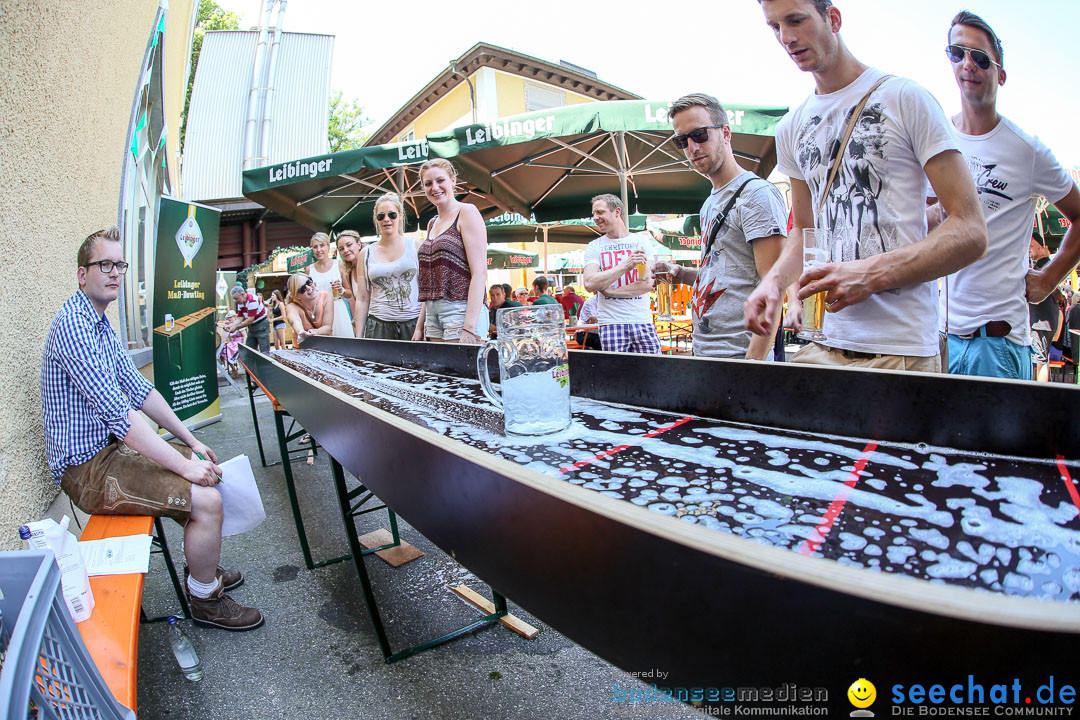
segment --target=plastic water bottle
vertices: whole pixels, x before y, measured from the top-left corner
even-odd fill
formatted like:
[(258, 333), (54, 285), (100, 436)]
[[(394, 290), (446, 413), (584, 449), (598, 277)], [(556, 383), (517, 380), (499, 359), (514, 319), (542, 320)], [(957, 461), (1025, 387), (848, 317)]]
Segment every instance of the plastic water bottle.
[(190, 640), (182, 631), (177, 622), (178, 618), (170, 615), (167, 620), (169, 627), (169, 640), (172, 651), (186, 679), (193, 681), (202, 680), (203, 672), (200, 660)]

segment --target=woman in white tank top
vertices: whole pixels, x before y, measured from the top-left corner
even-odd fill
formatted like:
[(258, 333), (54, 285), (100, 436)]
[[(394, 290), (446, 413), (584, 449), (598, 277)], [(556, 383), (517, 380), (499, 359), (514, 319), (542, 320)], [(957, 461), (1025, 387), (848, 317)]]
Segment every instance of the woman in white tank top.
[(330, 255), (329, 237), (324, 233), (315, 233), (311, 239), (311, 248), (317, 261), (306, 269), (308, 276), (313, 279), (317, 290), (330, 292), (334, 298), (334, 321), (332, 335), (340, 337), (355, 337), (347, 297), (350, 293), (345, 293), (338, 264)]
[(355, 327), (361, 337), (384, 339), (412, 340), (420, 310), (417, 279), (418, 268), (417, 251), (415, 241), (402, 235), (401, 230), (404, 214), (401, 202), (397, 195), (389, 193), (379, 198), (375, 205), (374, 214), (375, 223), (380, 235), (379, 241), (362, 250), (356, 270), (355, 304), (356, 310)]

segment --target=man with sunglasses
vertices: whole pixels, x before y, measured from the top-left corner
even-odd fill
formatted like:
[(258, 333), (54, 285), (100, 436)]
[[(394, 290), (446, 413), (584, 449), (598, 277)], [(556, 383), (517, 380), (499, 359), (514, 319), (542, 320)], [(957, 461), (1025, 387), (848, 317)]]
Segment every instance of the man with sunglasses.
[(701, 264), (698, 269), (681, 267), (674, 263), (656, 263), (654, 274), (667, 272), (674, 282), (693, 286), (693, 353), (698, 356), (741, 358), (763, 360), (770, 356), (773, 335), (754, 335), (745, 328), (742, 305), (779, 256), (786, 234), (787, 208), (776, 187), (736, 163), (731, 143), (731, 132), (726, 111), (714, 97), (703, 94), (691, 94), (678, 99), (668, 109), (674, 130), (673, 143), (682, 151), (695, 170), (709, 179), (713, 187), (700, 212), (703, 243)]
[(226, 332), (231, 333), (248, 326), (248, 332), (245, 344), (264, 353), (269, 353), (269, 324), (265, 307), (256, 297), (241, 286), (237, 285), (231, 289), (230, 293), (235, 304), (238, 316), (234, 321), (225, 328)]
[[(119, 230), (115, 227), (89, 235), (77, 253), (79, 289), (55, 316), (46, 339), (41, 370), (43, 421), (48, 463), (54, 480), (80, 509), (90, 514), (123, 514), (173, 518), (184, 527), (184, 549), (190, 573), (186, 581), (194, 623), (230, 630), (251, 630), (264, 624), (258, 609), (243, 607), (224, 593), (244, 581), (239, 571), (220, 568), (222, 509), (221, 493), (214, 489), (221, 472), (214, 451), (196, 439), (155, 388), (138, 372), (105, 315), (108, 305), (117, 299), (126, 269)], [(181, 442), (168, 443), (140, 416), (140, 410)]]
[[(800, 299), (825, 291), (824, 341), (806, 346), (792, 359), (797, 362), (926, 371), (941, 370), (937, 329), (937, 279), (978, 259), (986, 247), (986, 229), (972, 183), (941, 107), (927, 91), (909, 80), (889, 76), (856, 60), (840, 37), (841, 13), (829, 0), (759, 0), (768, 26), (798, 68), (813, 75), (817, 91), (784, 118), (776, 130), (778, 168), (791, 178), (793, 227), (779, 260), (747, 301), (744, 310), (747, 327), (757, 334), (770, 333), (786, 287), (798, 280)], [(832, 261), (802, 272), (803, 228), (828, 234)], [(925, 200), (927, 179), (940, 197), (949, 218), (928, 234)]]
[[(946, 50), (961, 96), (961, 113), (951, 118), (956, 140), (972, 174), (990, 234), (987, 253), (981, 259), (945, 278), (940, 299), (940, 331), (947, 336), (949, 373), (1032, 380), (1031, 334), (1028, 303), (1043, 302), (1080, 259), (1080, 240), (1073, 229), (1080, 214), (1080, 191), (1046, 146), (1036, 138), (1029, 135), (996, 111), (997, 92), (1006, 81), (1002, 44), (991, 27), (976, 14), (962, 10), (951, 22)], [(1038, 194), (1048, 198), (1073, 223), (1053, 260), (1029, 271), (1026, 252), (1033, 226)], [(931, 222), (937, 217), (936, 208), (930, 208)], [(1047, 303), (1056, 314), (1056, 304)]]

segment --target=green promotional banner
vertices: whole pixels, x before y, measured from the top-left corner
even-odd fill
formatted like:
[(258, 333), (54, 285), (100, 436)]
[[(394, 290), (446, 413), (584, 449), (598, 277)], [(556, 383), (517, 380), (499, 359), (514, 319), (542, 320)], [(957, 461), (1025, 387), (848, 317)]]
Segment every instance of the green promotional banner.
[(177, 415), (189, 427), (200, 426), (220, 417), (215, 354), (215, 334), (216, 274), (220, 211), (213, 208), (162, 197), (160, 202), (155, 259), (153, 311), (153, 361), (155, 386)]

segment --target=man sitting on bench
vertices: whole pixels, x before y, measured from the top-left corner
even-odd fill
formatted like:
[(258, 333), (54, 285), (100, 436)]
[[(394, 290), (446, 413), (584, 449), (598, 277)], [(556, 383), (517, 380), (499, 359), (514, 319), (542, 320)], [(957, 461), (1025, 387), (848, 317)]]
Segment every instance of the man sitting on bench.
[[(239, 571), (218, 567), (221, 547), (222, 506), (220, 494), (213, 488), (220, 474), (216, 454), (195, 438), (151, 384), (137, 371), (104, 313), (109, 304), (117, 298), (128, 263), (124, 261), (119, 230), (115, 227), (92, 234), (79, 247), (77, 277), (80, 288), (55, 315), (45, 343), (41, 374), (44, 431), (50, 472), (76, 505), (89, 514), (169, 516), (184, 526), (184, 546), (190, 573), (186, 583), (194, 623), (231, 630), (251, 630), (265, 622), (259, 610), (238, 604), (224, 592), (244, 582)], [(139, 409), (185, 444), (165, 442), (138, 414)]]

